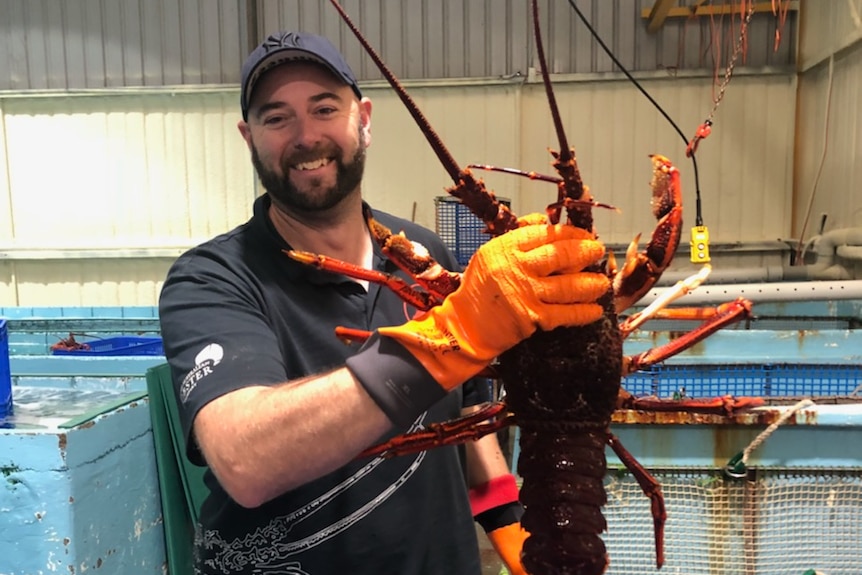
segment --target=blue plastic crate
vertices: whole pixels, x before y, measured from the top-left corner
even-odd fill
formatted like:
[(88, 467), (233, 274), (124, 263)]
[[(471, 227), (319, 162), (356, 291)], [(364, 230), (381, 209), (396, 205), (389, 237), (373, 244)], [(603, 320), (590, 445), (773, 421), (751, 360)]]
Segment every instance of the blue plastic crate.
[[(454, 254), (461, 265), (466, 266), (472, 256), (479, 247), (490, 239), (490, 235), (484, 232), (486, 226), (484, 222), (474, 215), (458, 199), (451, 196), (440, 196), (435, 198), (436, 214), (436, 233)], [(505, 198), (496, 198), (503, 204), (510, 207), (510, 201)]]
[(52, 355), (97, 356), (164, 356), (162, 337), (150, 337), (122, 336), (90, 341), (86, 342), (90, 349), (85, 350), (52, 350)]
[(771, 363), (767, 364), (726, 364), (656, 365), (626, 377), (622, 382), (625, 389), (636, 396), (647, 395), (669, 398), (683, 391), (686, 396), (696, 398), (713, 397), (725, 395), (769, 397), (794, 397), (799, 396), (822, 397), (851, 395), (862, 383), (862, 366), (851, 364), (807, 364)]
[(11, 375), (9, 355), (7, 324), (6, 319), (0, 319), (0, 421), (12, 413), (12, 398)]

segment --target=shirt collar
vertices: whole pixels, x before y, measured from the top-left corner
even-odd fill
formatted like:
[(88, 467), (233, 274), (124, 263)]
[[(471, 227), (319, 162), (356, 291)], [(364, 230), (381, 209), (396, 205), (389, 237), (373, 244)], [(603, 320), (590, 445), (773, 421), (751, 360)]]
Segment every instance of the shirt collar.
[[(251, 225), (258, 236), (262, 238), (267, 249), (276, 250), (285, 261), (284, 268), (288, 275), (293, 279), (304, 277), (316, 283), (332, 282), (338, 276), (303, 264), (288, 257), (283, 251), (291, 249), (291, 247), (278, 232), (270, 218), (269, 212), (272, 201), (269, 194), (265, 193), (256, 199), (253, 205), (253, 214)], [(373, 240), (373, 269), (390, 272), (396, 268), (385, 256), (377, 242)], [(362, 201), (363, 215), (375, 214), (375, 211), (367, 202)]]

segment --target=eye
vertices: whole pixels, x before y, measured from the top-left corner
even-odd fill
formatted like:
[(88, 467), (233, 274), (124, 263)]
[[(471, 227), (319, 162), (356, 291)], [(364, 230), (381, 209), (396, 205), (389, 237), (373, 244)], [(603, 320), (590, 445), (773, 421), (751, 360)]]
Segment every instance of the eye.
[(315, 109), (315, 115), (323, 117), (327, 117), (332, 115), (338, 112), (338, 110), (335, 106), (327, 105), (323, 105)]
[(261, 120), (263, 126), (268, 129), (280, 129), (285, 128), (293, 124), (296, 117), (293, 113), (274, 112), (273, 113), (264, 115)]

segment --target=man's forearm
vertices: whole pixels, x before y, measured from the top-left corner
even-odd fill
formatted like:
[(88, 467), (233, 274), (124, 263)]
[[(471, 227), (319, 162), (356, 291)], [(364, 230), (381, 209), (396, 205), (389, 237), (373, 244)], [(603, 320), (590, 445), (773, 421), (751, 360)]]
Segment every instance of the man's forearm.
[(392, 427), (391, 422), (345, 367), (332, 372), (274, 386), (253, 386), (229, 393), (209, 403), (199, 412), (194, 425), (195, 435), (208, 464), (222, 485), (239, 504), (248, 507), (255, 507), (283, 493), (341, 467)]

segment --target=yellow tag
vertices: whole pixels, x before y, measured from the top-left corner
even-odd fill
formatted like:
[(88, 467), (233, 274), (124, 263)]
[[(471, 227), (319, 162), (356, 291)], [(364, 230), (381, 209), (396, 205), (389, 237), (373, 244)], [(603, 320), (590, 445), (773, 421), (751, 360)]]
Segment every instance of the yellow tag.
[(709, 250), (709, 235), (706, 226), (696, 226), (691, 229), (691, 234), (690, 249), (691, 253), (690, 258), (692, 263), (702, 263), (710, 261)]

